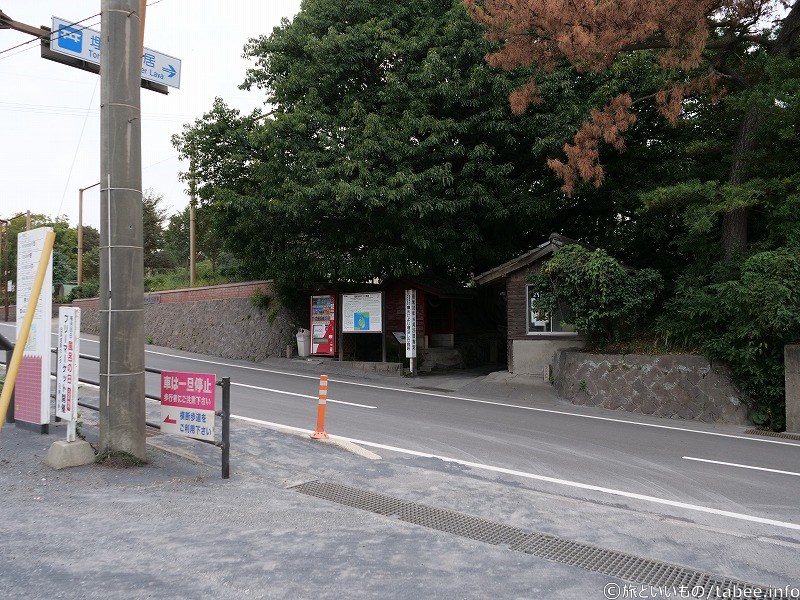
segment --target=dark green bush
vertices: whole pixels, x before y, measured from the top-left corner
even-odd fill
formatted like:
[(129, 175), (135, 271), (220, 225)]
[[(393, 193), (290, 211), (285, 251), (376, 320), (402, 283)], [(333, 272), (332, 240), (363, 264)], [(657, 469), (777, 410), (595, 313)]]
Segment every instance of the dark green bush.
[(661, 276), (652, 269), (633, 271), (626, 270), (619, 262), (600, 249), (591, 251), (576, 243), (560, 248), (543, 267), (540, 273), (531, 275), (530, 280), (534, 287), (536, 308), (544, 312), (560, 310), (567, 322), (573, 324), (578, 331), (585, 334), (594, 345), (601, 346), (628, 339), (636, 333), (644, 322), (662, 286)]
[(665, 335), (680, 344), (697, 347), (710, 357), (724, 360), (731, 368), (735, 382), (748, 397), (752, 406), (754, 423), (781, 431), (785, 424), (784, 345), (800, 339), (800, 251), (786, 248), (760, 252), (725, 267), (730, 278), (721, 282), (712, 275), (686, 277), (679, 282), (675, 294), (657, 328)]
[(99, 282), (87, 282), (79, 286), (74, 287), (67, 298), (68, 303), (76, 299), (85, 298), (94, 298), (98, 296), (99, 288)]

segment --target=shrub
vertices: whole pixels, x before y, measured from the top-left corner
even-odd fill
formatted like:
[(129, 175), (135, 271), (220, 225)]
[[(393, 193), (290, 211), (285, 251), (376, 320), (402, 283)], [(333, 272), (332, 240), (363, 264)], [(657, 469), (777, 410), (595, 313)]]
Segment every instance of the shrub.
[(79, 286), (74, 287), (67, 298), (68, 303), (76, 299), (85, 298), (94, 298), (98, 296), (99, 288), (99, 282), (87, 282)]
[(684, 344), (698, 347), (709, 357), (724, 360), (731, 368), (735, 383), (748, 396), (753, 409), (753, 422), (780, 431), (785, 425), (784, 345), (800, 339), (800, 251), (786, 248), (776, 250), (760, 252), (725, 267), (729, 271), (727, 280), (714, 280), (713, 275), (702, 277), (686, 277), (679, 282), (674, 299), (668, 304), (666, 314), (659, 323), (658, 330)]
[(631, 272), (601, 249), (590, 251), (576, 243), (560, 248), (539, 272), (529, 278), (534, 287), (536, 309), (552, 313), (559, 309), (566, 321), (574, 325), (579, 332), (586, 334), (592, 344), (600, 346), (630, 338), (641, 326), (662, 286), (661, 276), (651, 268)]

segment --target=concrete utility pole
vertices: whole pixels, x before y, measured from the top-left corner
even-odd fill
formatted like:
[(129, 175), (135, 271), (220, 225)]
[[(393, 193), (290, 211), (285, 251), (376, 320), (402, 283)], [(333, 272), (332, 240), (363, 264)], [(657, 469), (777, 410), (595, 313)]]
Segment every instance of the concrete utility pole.
[(189, 257), (189, 267), (190, 287), (194, 286), (196, 281), (196, 185), (194, 165), (194, 161), (192, 158), (190, 169), (191, 173), (190, 192), (190, 202), (189, 211), (190, 219), (189, 228), (190, 232)]
[(138, 0), (102, 0), (101, 119), (100, 326), (100, 452), (126, 452), (142, 459), (146, 458), (145, 441), (145, 392), (143, 316), (143, 243), (140, 97), (141, 65), (141, 24)]

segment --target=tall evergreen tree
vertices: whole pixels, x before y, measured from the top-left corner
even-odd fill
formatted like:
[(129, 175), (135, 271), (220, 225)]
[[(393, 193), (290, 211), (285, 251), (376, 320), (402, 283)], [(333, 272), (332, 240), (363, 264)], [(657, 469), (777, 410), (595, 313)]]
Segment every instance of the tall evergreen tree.
[[(800, 52), (800, 3), (796, 0), (699, 0), (692, 2), (677, 0), (643, 3), (638, 0), (564, 2), (560, 0), (465, 0), (475, 21), (487, 26), (489, 39), (503, 42), (503, 47), (487, 57), (492, 64), (510, 69), (532, 64), (541, 73), (551, 72), (565, 61), (583, 72), (602, 72), (613, 68), (632, 54), (646, 50), (655, 51), (665, 79), (662, 85), (649, 90), (662, 114), (673, 123), (678, 120), (689, 98), (696, 100), (705, 92), (705, 103), (724, 95), (735, 96), (729, 105), (736, 108), (736, 132), (729, 151), (726, 202), (722, 208), (721, 241), (726, 260), (747, 247), (748, 211), (754, 204), (752, 195), (732, 189), (745, 186), (759, 174), (758, 154), (760, 137), (778, 102), (792, 104), (798, 77), (797, 57)], [(564, 160), (553, 158), (548, 163), (564, 181), (564, 190), (571, 194), (580, 180), (602, 184), (605, 172), (600, 160), (601, 141), (620, 150), (625, 146), (625, 133), (638, 117), (633, 103), (643, 100), (629, 89), (612, 90), (589, 112), (571, 144), (564, 145)], [(522, 113), (531, 103), (541, 101), (536, 77), (509, 96), (515, 112)], [(764, 29), (771, 20), (774, 27)]]
[[(184, 156), (194, 159), (200, 201), (214, 212), (216, 227), (228, 248), (244, 259), (254, 273), (302, 283), (323, 279), (366, 281), (375, 277), (433, 272), (461, 279), (530, 248), (559, 226), (553, 203), (561, 201), (557, 180), (536, 157), (564, 141), (564, 126), (551, 111), (514, 116), (504, 99), (531, 74), (523, 70), (498, 78), (482, 59), (495, 46), (485, 41), (458, 0), (412, 0), (408, 2), (307, 0), (292, 22), (286, 21), (272, 33), (250, 41), (244, 53), (256, 61), (243, 86), (264, 92), (271, 111), (243, 115), (217, 100), (210, 111), (173, 140)], [(557, 99), (572, 96), (577, 84), (563, 71), (550, 78), (548, 90)]]

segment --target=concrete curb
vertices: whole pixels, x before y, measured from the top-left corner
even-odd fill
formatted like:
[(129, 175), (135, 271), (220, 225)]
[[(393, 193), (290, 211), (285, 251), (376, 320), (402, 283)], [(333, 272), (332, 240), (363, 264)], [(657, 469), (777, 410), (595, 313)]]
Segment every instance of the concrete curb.
[(329, 438), (330, 439), (318, 440), (314, 440), (324, 444), (340, 448), (341, 449), (352, 453), (358, 456), (372, 460), (381, 460), (381, 456), (358, 445), (348, 440)]
[(258, 425), (272, 430), (302, 438), (310, 442), (322, 443), (328, 445), (333, 446), (369, 460), (382, 460), (381, 456), (345, 439), (330, 438), (322, 440), (311, 440), (309, 436), (314, 431), (279, 425), (239, 416), (234, 415), (232, 418)]

